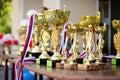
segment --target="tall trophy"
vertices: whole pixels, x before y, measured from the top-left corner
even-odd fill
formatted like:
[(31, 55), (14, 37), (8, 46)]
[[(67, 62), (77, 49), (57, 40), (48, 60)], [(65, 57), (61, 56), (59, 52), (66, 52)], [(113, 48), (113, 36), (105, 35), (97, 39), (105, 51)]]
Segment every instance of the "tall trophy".
[(56, 9), (54, 10), (47, 10), (44, 12), (46, 20), (47, 21), (49, 26), (53, 26), (54, 28), (52, 31), (51, 37), (52, 43), (52, 50), (53, 54), (50, 59), (50, 60), (54, 61), (57, 60), (61, 60), (61, 56), (58, 50), (59, 45), (59, 41), (60, 33), (59, 35), (60, 31), (60, 26), (66, 23), (68, 20), (70, 13), (70, 11), (63, 9)]
[(70, 28), (70, 33), (73, 33), (72, 39), (73, 37), (73, 43), (71, 48), (69, 52), (71, 55), (71, 61), (72, 59), (71, 63), (73, 63), (73, 62), (77, 60), (75, 59), (79, 57), (78, 52), (79, 45), (78, 32), (81, 31), (79, 30), (83, 28), (78, 27), (81, 25), (77, 24), (71, 23), (69, 24)]
[[(94, 66), (95, 57), (96, 49), (95, 51), (96, 47), (95, 49), (96, 45), (95, 34), (96, 34), (95, 29), (100, 23), (101, 15), (100, 17), (100, 13), (99, 11), (97, 16), (82, 16), (81, 19), (81, 24), (80, 22), (81, 26), (89, 28), (88, 29), (88, 30), (85, 34), (86, 41), (86, 45), (85, 49), (86, 53), (86, 58), (85, 56), (84, 61), (85, 59), (84, 64), (79, 64), (78, 67), (79, 70), (98, 70), (98, 68), (95, 64)], [(91, 68), (88, 68), (89, 67)]]
[(78, 33), (81, 29), (82, 31), (82, 27), (78, 27), (81, 25), (73, 23), (69, 23), (69, 30), (68, 28), (69, 34), (71, 34), (73, 35), (69, 37), (72, 37), (73, 41), (72, 45), (71, 43), (71, 49), (70, 47), (69, 53), (71, 54), (70, 59), (69, 57), (70, 62), (65, 64), (64, 67), (66, 69), (78, 69), (77, 65), (78, 67), (76, 60), (79, 56), (78, 54), (79, 42)]
[(117, 51), (116, 58), (119, 59), (120, 59), (120, 44), (119, 46), (120, 42), (120, 20), (113, 20), (112, 23), (113, 28), (117, 30), (117, 33), (114, 34), (114, 46)]
[(50, 56), (49, 56), (47, 48), (51, 47), (50, 46), (50, 34), (48, 30), (49, 27), (46, 21), (46, 19), (44, 13), (39, 13), (38, 15), (37, 13), (37, 18), (36, 22), (39, 26), (41, 29), (39, 33), (39, 36), (37, 38), (39, 41), (39, 45), (41, 53), (40, 57), (39, 55), (40, 60), (40, 64), (46, 64), (46, 62), (49, 58), (50, 60)]
[(104, 38), (104, 33), (106, 32), (107, 28), (105, 22), (103, 26), (98, 26), (96, 30), (96, 31), (98, 34), (98, 39), (97, 48), (96, 52), (97, 50), (96, 61), (95, 63), (99, 64), (103, 62), (102, 61), (103, 55), (102, 50), (104, 46), (105, 40), (104, 42), (103, 36)]
[(40, 53), (41, 52), (39, 46), (39, 41), (40, 31), (40, 27), (36, 22), (36, 20), (34, 26), (33, 34), (32, 38), (34, 38), (33, 41), (34, 39), (33, 43), (34, 43), (32, 50), (32, 53)]

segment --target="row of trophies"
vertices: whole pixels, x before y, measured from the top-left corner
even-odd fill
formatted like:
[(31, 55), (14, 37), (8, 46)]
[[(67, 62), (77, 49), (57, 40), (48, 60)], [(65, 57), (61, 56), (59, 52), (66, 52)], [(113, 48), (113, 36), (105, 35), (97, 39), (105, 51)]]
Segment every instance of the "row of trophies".
[[(36, 14), (35, 19), (34, 28), (34, 32), (32, 38), (32, 42), (33, 46), (32, 50), (28, 50), (33, 54), (37, 54), (38, 53), (40, 54), (39, 58), (45, 60), (57, 61), (60, 60), (59, 64), (56, 66), (61, 68), (61, 64), (67, 64), (65, 63), (72, 64), (76, 64), (77, 59), (81, 58), (85, 60), (85, 65), (92, 65), (93, 67), (93, 64), (100, 64), (104, 63), (102, 61), (103, 55), (102, 51), (105, 42), (103, 38), (104, 36), (104, 34), (107, 29), (106, 24), (102, 25), (104, 26), (99, 26), (101, 20), (101, 16), (99, 11), (97, 16), (82, 16), (79, 24), (69, 22), (68, 24), (67, 22), (68, 20), (70, 15), (70, 11), (65, 9), (63, 9), (47, 10), (43, 13)], [(120, 21), (116, 20), (115, 20), (112, 22), (115, 29), (116, 28), (118, 32), (114, 37), (115, 48), (116, 48), (118, 52), (117, 57), (119, 57), (120, 59), (120, 48), (118, 43), (120, 42), (118, 39), (120, 38), (119, 35), (120, 31), (119, 27), (120, 23)], [(20, 36), (20, 44), (21, 46), (20, 51), (22, 52), (25, 41), (27, 29), (26, 25), (22, 25), (18, 30), (18, 32)], [(82, 36), (83, 42), (83, 50), (79, 55), (78, 50), (80, 45), (79, 44), (79, 40), (78, 35)], [(52, 52), (52, 55), (49, 55), (48, 52)], [(67, 61), (69, 58), (70, 62), (69, 63)], [(98, 37), (96, 40), (96, 35), (98, 35)], [(53, 29), (49, 29), (51, 28), (52, 25), (53, 27)], [(64, 27), (61, 26), (65, 25), (64, 26)], [(70, 43), (70, 45), (67, 44)], [(67, 48), (70, 47), (70, 49)], [(95, 70), (94, 68), (93, 70)]]

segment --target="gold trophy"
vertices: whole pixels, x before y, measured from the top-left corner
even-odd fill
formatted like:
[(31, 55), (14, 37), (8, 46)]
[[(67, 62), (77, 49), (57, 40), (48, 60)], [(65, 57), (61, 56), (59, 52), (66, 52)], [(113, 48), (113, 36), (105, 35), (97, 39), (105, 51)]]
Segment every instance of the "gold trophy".
[(116, 58), (119, 59), (120, 59), (120, 20), (113, 20), (112, 23), (113, 28), (117, 30), (117, 33), (114, 34), (114, 46), (117, 51)]
[(22, 20), (24, 21), (21, 21), (20, 27), (18, 29), (18, 31), (17, 29), (20, 39), (20, 44), (19, 53), (18, 53), (20, 56), (22, 51), (23, 53), (23, 50), (25, 43), (26, 36), (27, 26), (28, 23), (27, 20)]
[(54, 28), (52, 31), (51, 37), (52, 43), (52, 50), (53, 54), (50, 59), (48, 62), (50, 61), (50, 63), (51, 61), (53, 65), (49, 67), (51, 67), (55, 66), (56, 61), (57, 62), (60, 62), (61, 58), (61, 56), (58, 50), (59, 44), (60, 30), (60, 26), (66, 23), (68, 20), (70, 13), (70, 11), (63, 9), (56, 9), (54, 10), (47, 10), (44, 12), (46, 20), (47, 21), (49, 26), (53, 26)]
[(78, 66), (76, 61), (79, 56), (78, 54), (79, 42), (78, 36), (78, 32), (82, 30), (82, 26), (81, 28), (79, 24), (71, 23), (70, 21), (69, 26), (69, 30), (68, 28), (69, 34), (73, 34), (69, 37), (72, 37), (73, 41), (71, 48), (69, 52), (71, 55), (70, 59), (69, 57), (70, 62), (65, 64), (64, 67), (66, 69), (76, 69), (74, 70), (78, 69)]
[[(82, 26), (80, 22), (80, 27), (82, 27), (81, 31), (79, 31), (79, 33), (81, 36), (83, 40), (83, 45), (82, 43), (83, 48), (82, 52), (80, 54), (80, 58), (83, 60), (84, 56), (84, 55), (86, 52), (86, 32), (88, 31), (88, 27)], [(83, 61), (82, 61), (82, 62), (83, 62)]]
[(34, 44), (33, 46), (34, 46), (32, 50), (32, 53), (40, 53), (41, 52), (39, 46), (39, 42), (40, 30), (40, 26), (39, 25), (35, 23), (34, 26), (34, 31), (33, 29), (34, 32), (33, 33), (32, 40)]
[(78, 32), (83, 28), (78, 26), (81, 26), (78, 24), (71, 23), (69, 24), (70, 28), (70, 33), (73, 33), (72, 39), (73, 37), (73, 43), (71, 48), (69, 52), (71, 53), (71, 64), (75, 63), (73, 62), (77, 60), (76, 59), (79, 57), (78, 52), (79, 45)]
[(40, 35), (41, 36), (37, 37), (39, 40), (39, 45), (40, 43), (42, 54), (38, 57), (41, 59), (50, 59), (50, 55), (49, 57), (47, 50), (48, 52), (47, 48), (49, 48), (50, 44), (50, 34), (48, 30), (49, 27), (46, 21), (46, 19), (44, 13), (41, 13), (37, 14), (37, 22), (38, 24), (41, 28), (41, 32), (39, 33)]
[(96, 31), (98, 34), (98, 40), (97, 49), (96, 62), (98, 64), (102, 63), (102, 61), (103, 55), (102, 50), (104, 46), (105, 40), (104, 42), (103, 36), (104, 38), (104, 34), (107, 29), (105, 22), (103, 26), (98, 26)]
[[(101, 19), (100, 13), (99, 11), (97, 16), (82, 16), (81, 19), (81, 24), (80, 22), (81, 26), (87, 27), (88, 29), (88, 31), (86, 33), (86, 51), (85, 64), (81, 65), (78, 65), (78, 69), (81, 70), (98, 70), (98, 67), (95, 65), (93, 65), (93, 61), (95, 60), (95, 54), (94, 56), (95, 51), (93, 50), (95, 46), (95, 42), (96, 43), (94, 39), (95, 39), (95, 32), (96, 34), (95, 29), (100, 23), (100, 19)], [(88, 66), (90, 67), (92, 68), (88, 68)], [(87, 68), (82, 68), (85, 67)]]
[(70, 13), (70, 11), (63, 9), (57, 9), (55, 10), (47, 10), (44, 12), (47, 23), (48, 21), (49, 26), (54, 26), (54, 28), (51, 35), (52, 41), (53, 55), (50, 59), (53, 60), (60, 60), (61, 59), (61, 55), (59, 53), (58, 48), (59, 44), (59, 40), (60, 34), (59, 35), (60, 31), (59, 29), (61, 25), (65, 24), (68, 20)]

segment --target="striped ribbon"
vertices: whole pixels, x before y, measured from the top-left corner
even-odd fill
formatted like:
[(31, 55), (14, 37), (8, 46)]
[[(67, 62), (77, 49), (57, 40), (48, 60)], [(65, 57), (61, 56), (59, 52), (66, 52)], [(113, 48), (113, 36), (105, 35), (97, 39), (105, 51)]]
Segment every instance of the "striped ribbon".
[[(61, 54), (63, 46), (64, 46), (66, 39), (68, 27), (68, 23), (67, 22), (64, 26), (62, 36), (61, 43), (59, 49), (60, 54)], [(67, 47), (66, 49), (66, 53), (68, 57), (69, 56), (69, 52)]]
[[(20, 70), (19, 63), (22, 61), (20, 59), (16, 61), (15, 66), (15, 80), (22, 80), (23, 76), (23, 74), (19, 75)], [(30, 57), (32, 58), (25, 58), (24, 61), (26, 63), (35, 63), (36, 61), (35, 57)], [(21, 77), (18, 77), (19, 76)]]
[[(93, 50), (95, 54), (96, 52), (96, 37), (95, 33), (96, 33), (94, 28), (93, 27), (92, 32), (94, 37), (93, 41), (94, 39), (94, 45)], [(83, 51), (80, 56), (80, 58), (83, 58), (84, 59), (88, 53), (86, 52), (88, 51)]]
[[(19, 73), (17, 71), (17, 69), (16, 70), (15, 74), (16, 73), (16, 80), (22, 80), (23, 73), (22, 69), (22, 65), (24, 62), (25, 59), (26, 61), (25, 57), (27, 54), (27, 52), (30, 42), (32, 36), (34, 24), (34, 19), (35, 15), (34, 14), (32, 15), (31, 16), (29, 20), (29, 23), (27, 27), (27, 34), (24, 47), (22, 54), (21, 59), (17, 61), (15, 66), (19, 65), (17, 64), (20, 63), (21, 65), (19, 71)], [(34, 60), (32, 58), (28, 58), (30, 59), (28, 59), (26, 60), (30, 62)], [(17, 73), (19, 74), (17, 76)], [(14, 67), (16, 68), (18, 68), (16, 67)]]

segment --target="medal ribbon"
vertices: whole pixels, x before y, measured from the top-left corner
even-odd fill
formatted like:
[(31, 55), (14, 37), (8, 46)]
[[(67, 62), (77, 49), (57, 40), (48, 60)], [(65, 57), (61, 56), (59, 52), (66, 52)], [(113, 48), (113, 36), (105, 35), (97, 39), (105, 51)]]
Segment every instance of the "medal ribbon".
[[(19, 73), (17, 71), (15, 72), (16, 73), (16, 80), (22, 80), (22, 76), (23, 76), (22, 65), (24, 63), (24, 60), (26, 60), (25, 57), (27, 55), (27, 52), (30, 42), (32, 36), (33, 28), (34, 27), (34, 17), (35, 17), (35, 15), (31, 15), (31, 17), (30, 16), (29, 23), (27, 27), (28, 29), (27, 29), (27, 36), (26, 36), (25, 45), (24, 45), (24, 49), (23, 49), (22, 56), (21, 56), (21, 59), (17, 61), (17, 62), (15, 66), (17, 66), (19, 62), (21, 65), (19, 70)], [(29, 58), (28, 61), (32, 61), (32, 59), (30, 60)], [(17, 73), (19, 74), (17, 75)], [(15, 67), (16, 68), (16, 67)], [(17, 69), (16, 70), (17, 70)]]
[[(64, 46), (66, 39), (68, 27), (68, 23), (67, 22), (64, 26), (62, 35), (61, 44), (59, 48), (59, 50), (60, 54), (61, 54), (63, 46)], [(69, 52), (67, 48), (66, 47), (66, 52), (67, 56), (69, 56)]]

